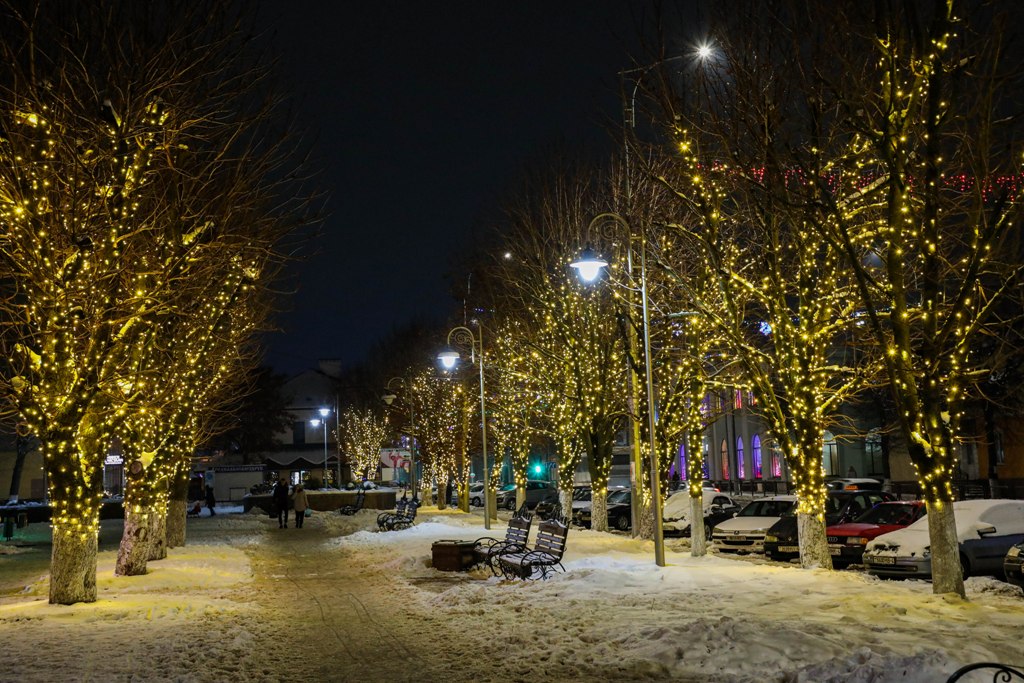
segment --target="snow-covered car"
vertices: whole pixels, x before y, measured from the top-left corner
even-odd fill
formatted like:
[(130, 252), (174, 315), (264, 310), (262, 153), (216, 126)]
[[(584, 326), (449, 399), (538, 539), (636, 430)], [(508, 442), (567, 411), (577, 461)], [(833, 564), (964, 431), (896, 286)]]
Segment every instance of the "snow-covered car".
[[(1024, 541), (1024, 500), (994, 499), (977, 499), (953, 502), (953, 506), (960, 557), (964, 577), (975, 575), (994, 575), (1003, 571), (1003, 560), (1011, 547)], [(930, 544), (927, 515), (916, 522), (902, 529), (882, 535), (867, 544), (863, 558), (864, 565), (871, 574), (886, 577), (904, 577), (931, 578)]]
[(763, 552), (765, 532), (798, 502), (795, 495), (780, 495), (755, 500), (748, 504), (733, 517), (717, 524), (712, 535), (714, 546), (721, 552)]
[(837, 524), (828, 527), (826, 533), (834, 568), (838, 569), (862, 562), (864, 550), (867, 543), (881, 535), (906, 527), (926, 515), (926, 507), (923, 501), (889, 501), (876, 505), (852, 522)]
[[(691, 500), (688, 490), (684, 488), (675, 493), (666, 500), (663, 509), (663, 532), (666, 537), (676, 536), (689, 537), (691, 523), (690, 519), (691, 507)], [(730, 495), (717, 492), (713, 490), (704, 489), (702, 497), (702, 506), (705, 524), (705, 532), (709, 538), (715, 525), (720, 522), (732, 517), (741, 507)]]
[(1004, 558), (1003, 569), (1005, 577), (1007, 581), (1024, 589), (1024, 543), (1018, 543), (1011, 547)]

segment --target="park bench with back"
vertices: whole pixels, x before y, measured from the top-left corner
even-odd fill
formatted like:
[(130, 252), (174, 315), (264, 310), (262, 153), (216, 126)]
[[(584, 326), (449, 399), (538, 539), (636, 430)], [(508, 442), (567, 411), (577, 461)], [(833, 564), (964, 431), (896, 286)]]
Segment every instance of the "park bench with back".
[(363, 506), (366, 494), (364, 489), (360, 488), (356, 495), (355, 504), (345, 505), (339, 508), (338, 512), (343, 515), (351, 516), (356, 514)]
[(528, 545), (529, 535), (533, 516), (525, 504), (513, 515), (509, 522), (504, 539), (500, 540), (492, 537), (484, 537), (477, 539), (474, 543), (474, 550), (478, 563), (485, 563), (496, 577), (500, 571), (496, 561), (502, 554), (525, 550)]
[(565, 550), (568, 531), (568, 522), (563, 516), (541, 521), (538, 527), (537, 537), (533, 547), (525, 547), (521, 550), (501, 554), (497, 556), (497, 563), (506, 579), (545, 579), (557, 570), (565, 571), (561, 561)]
[(414, 496), (406, 505), (404, 512), (394, 514), (385, 521), (385, 530), (391, 531), (394, 530), (402, 530), (409, 527), (414, 523), (420, 503), (419, 498)]
[(404, 494), (396, 503), (395, 510), (380, 513), (377, 518), (377, 524), (380, 531), (388, 530), (388, 526), (392, 518), (399, 516), (404, 516), (410, 501)]

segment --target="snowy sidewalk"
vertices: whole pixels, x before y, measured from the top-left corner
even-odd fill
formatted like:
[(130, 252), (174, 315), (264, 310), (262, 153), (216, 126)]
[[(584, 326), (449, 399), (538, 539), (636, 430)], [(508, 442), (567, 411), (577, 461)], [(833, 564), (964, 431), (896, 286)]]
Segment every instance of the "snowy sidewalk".
[[(415, 527), (403, 532), (376, 533), (373, 510), (350, 517), (317, 512), (302, 529), (278, 529), (275, 521), (261, 515), (221, 515), (188, 520), (189, 542), (141, 577), (113, 578), (116, 544), (105, 543), (100, 554), (98, 603), (65, 607), (46, 604), (47, 579), (39, 573), (50, 548), (0, 550), (0, 635), (5, 649), (0, 681), (316, 681), (485, 683), (511, 681), (771, 681), (940, 682), (961, 663), (990, 660), (1022, 665), (1018, 635), (1024, 630), (1024, 599), (1016, 588), (985, 577), (968, 580), (969, 602), (932, 596), (929, 584), (920, 581), (882, 582), (858, 572), (807, 571), (766, 561), (720, 557), (692, 558), (676, 543), (669, 544), (668, 568), (654, 567), (652, 545), (620, 535), (570, 530), (566, 563), (569, 572), (543, 583), (501, 582), (484, 571), (445, 574), (430, 567), (430, 544), (444, 538), (474, 539), (485, 534), (480, 516), (424, 509)], [(503, 535), (502, 521), (489, 534)]]

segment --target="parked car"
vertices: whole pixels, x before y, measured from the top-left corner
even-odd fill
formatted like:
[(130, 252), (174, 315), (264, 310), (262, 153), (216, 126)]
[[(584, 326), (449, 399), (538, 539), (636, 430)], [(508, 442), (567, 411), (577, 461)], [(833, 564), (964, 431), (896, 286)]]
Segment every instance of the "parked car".
[[(609, 491), (607, 498), (608, 527), (624, 531), (631, 528), (631, 492), (628, 488)], [(592, 522), (592, 511), (590, 506), (573, 511), (573, 522), (580, 526), (590, 527)]]
[(1004, 558), (1003, 569), (1005, 577), (1007, 581), (1024, 589), (1024, 543), (1018, 543), (1011, 547)]
[[(975, 575), (994, 575), (1003, 571), (1004, 559), (1010, 548), (1024, 540), (1024, 500), (994, 499), (972, 499), (953, 503), (960, 557), (964, 577)], [(902, 529), (879, 536), (868, 544), (863, 555), (864, 565), (871, 574), (886, 577), (906, 577), (931, 578), (930, 542), (927, 516)]]
[[(881, 502), (895, 500), (895, 495), (881, 491), (848, 491), (842, 490), (828, 492), (825, 507), (825, 520), (826, 526), (852, 521)], [(764, 540), (764, 554), (771, 559), (785, 561), (799, 556), (799, 541), (796, 508), (793, 508), (769, 529)]]
[(861, 563), (866, 544), (878, 536), (903, 528), (923, 517), (926, 513), (926, 507), (923, 501), (890, 501), (880, 503), (853, 521), (829, 526), (826, 531), (829, 546), (834, 568), (840, 569), (850, 565)]
[[(550, 503), (557, 502), (557, 491), (552, 483), (538, 480), (528, 480), (526, 486), (526, 501), (527, 508), (532, 510), (542, 501)], [(499, 491), (496, 497), (497, 507), (515, 511), (516, 507), (516, 490), (514, 486), (510, 489), (505, 491)]]
[[(691, 529), (690, 515), (691, 511), (691, 500), (688, 490), (684, 488), (668, 498), (663, 506), (663, 536), (668, 537), (677, 536), (690, 537)], [(705, 489), (702, 498), (705, 533), (709, 539), (716, 524), (730, 518), (742, 508), (730, 495)]]
[(783, 514), (795, 507), (797, 500), (795, 495), (781, 495), (753, 500), (731, 518), (717, 524), (712, 535), (714, 546), (721, 552), (762, 552), (766, 532)]

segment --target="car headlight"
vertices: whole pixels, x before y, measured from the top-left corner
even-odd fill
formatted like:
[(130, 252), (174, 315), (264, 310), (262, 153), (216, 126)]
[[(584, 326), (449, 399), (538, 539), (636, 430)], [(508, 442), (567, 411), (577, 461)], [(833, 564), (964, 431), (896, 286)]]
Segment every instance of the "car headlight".
[(1018, 557), (1021, 553), (1021, 549), (1017, 546), (1012, 546), (1009, 550), (1006, 557)]
[(766, 535), (764, 540), (767, 542), (777, 542), (778, 538), (776, 536), (772, 535)]
[(847, 544), (852, 545), (866, 545), (869, 539), (862, 537), (847, 537)]

